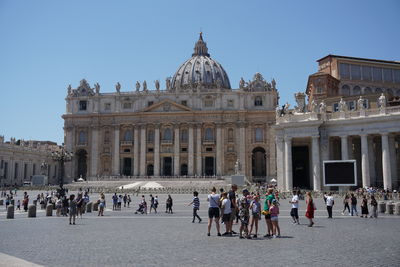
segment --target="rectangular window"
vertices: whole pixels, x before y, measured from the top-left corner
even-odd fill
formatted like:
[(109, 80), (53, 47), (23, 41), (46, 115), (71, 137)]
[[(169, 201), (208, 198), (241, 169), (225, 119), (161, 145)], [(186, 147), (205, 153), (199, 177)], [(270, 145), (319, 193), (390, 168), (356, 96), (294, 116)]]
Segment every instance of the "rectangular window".
[(398, 70), (394, 69), (393, 71), (394, 81), (396, 83), (400, 83), (400, 70)]
[(382, 70), (381, 68), (373, 67), (373, 80), (376, 81), (382, 81)]
[(383, 76), (384, 82), (393, 82), (392, 71), (392, 69), (384, 68), (383, 69)]
[(148, 148), (148, 152), (153, 153), (154, 151), (154, 149), (152, 148)]
[(187, 148), (186, 147), (182, 147), (184, 148), (181, 148), (181, 152), (187, 152)]
[(372, 68), (369, 66), (362, 66), (362, 79), (366, 81), (371, 81), (372, 79)]
[(233, 106), (234, 108), (234, 100), (230, 99), (229, 99), (227, 103), (227, 106), (232, 108)]
[(340, 78), (343, 79), (349, 79), (350, 77), (350, 69), (349, 64), (344, 63), (340, 63), (339, 68), (340, 74)]
[(111, 103), (105, 103), (104, 108), (105, 111), (110, 111), (111, 109)]
[(186, 106), (187, 106), (187, 101), (186, 100), (182, 100), (181, 103), (181, 105)]
[(154, 102), (152, 101), (148, 101), (147, 105), (148, 107), (152, 106)]
[(87, 101), (79, 101), (79, 110), (82, 111), (86, 111), (87, 109)]
[(213, 151), (212, 147), (207, 147), (206, 150), (208, 152), (212, 152)]
[(348, 104), (348, 109), (351, 110), (355, 110), (356, 104), (355, 106), (355, 101), (349, 101)]
[(132, 107), (132, 103), (130, 102), (124, 102), (123, 105), (123, 109), (131, 109)]
[(18, 163), (15, 163), (14, 174), (14, 179), (17, 179), (18, 175)]
[(255, 141), (258, 142), (262, 142), (263, 140), (263, 129), (261, 128), (256, 128), (255, 131)]
[(215, 101), (211, 100), (208, 99), (204, 101), (204, 106), (207, 107), (213, 107), (214, 103), (214, 102)]
[(336, 112), (340, 109), (339, 108), (338, 109), (339, 105), (338, 103), (334, 103), (333, 106), (333, 111)]
[(359, 65), (355, 65), (351, 64), (350, 67), (351, 65), (351, 79), (354, 80), (361, 80), (361, 67)]

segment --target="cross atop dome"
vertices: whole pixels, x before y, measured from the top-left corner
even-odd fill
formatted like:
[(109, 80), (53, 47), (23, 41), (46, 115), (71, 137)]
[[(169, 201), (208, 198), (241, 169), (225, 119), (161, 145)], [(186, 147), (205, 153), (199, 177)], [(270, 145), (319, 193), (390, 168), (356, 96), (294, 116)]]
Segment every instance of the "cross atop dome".
[(193, 52), (192, 56), (205, 56), (210, 57), (210, 53), (209, 55), (208, 50), (206, 43), (206, 42), (203, 41), (202, 32), (200, 32), (199, 39), (196, 43), (194, 49), (194, 54)]

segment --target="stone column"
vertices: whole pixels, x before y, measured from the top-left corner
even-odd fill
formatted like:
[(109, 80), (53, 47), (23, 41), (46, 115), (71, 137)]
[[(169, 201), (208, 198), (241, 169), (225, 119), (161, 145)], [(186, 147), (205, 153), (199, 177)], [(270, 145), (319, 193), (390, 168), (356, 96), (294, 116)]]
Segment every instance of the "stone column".
[(245, 175), (246, 175), (246, 126), (245, 122), (241, 122), (240, 124), (239, 122), (239, 152), (240, 170), (240, 174)]
[(158, 124), (155, 125), (154, 145), (154, 176), (160, 176), (160, 125)]
[(369, 165), (370, 177), (370, 181), (371, 185), (375, 185), (376, 181), (376, 171), (375, 164), (376, 158), (375, 160), (374, 143), (374, 138), (373, 136), (369, 136), (368, 141), (368, 151), (372, 153), (369, 153)]
[(312, 136), (312, 157), (313, 185), (313, 190), (316, 191), (320, 191), (321, 189), (321, 183), (320, 160), (319, 137), (317, 136)]
[(119, 176), (120, 174), (120, 133), (119, 126), (115, 126), (114, 133), (114, 151), (112, 161), (112, 174), (115, 175)]
[(136, 126), (134, 128), (134, 158), (133, 162), (134, 172), (133, 171), (134, 176), (138, 176), (139, 175), (140, 163), (139, 146), (140, 146), (139, 135), (139, 128), (140, 127)]
[(292, 164), (292, 138), (290, 137), (285, 137), (285, 175), (286, 191), (291, 191), (293, 188), (293, 183)]
[(391, 167), (390, 164), (390, 157), (389, 146), (388, 133), (383, 133), (381, 137), (382, 139), (382, 159), (383, 179), (383, 183), (384, 189), (392, 189)]
[(285, 190), (286, 186), (285, 187), (284, 170), (285, 172), (284, 165), (284, 144), (283, 139), (281, 136), (277, 136), (276, 139), (276, 157), (277, 177), (277, 184), (279, 189), (281, 190)]
[(140, 172), (140, 176), (145, 176), (146, 174), (146, 126), (144, 123), (141, 127), (140, 132), (141, 130), (140, 143), (140, 166), (139, 168)]
[(366, 133), (359, 136), (361, 136), (361, 160), (362, 180), (362, 187), (368, 187), (371, 185), (370, 174), (369, 163), (369, 159), (368, 142)]
[(343, 160), (347, 160), (349, 159), (348, 146), (348, 136), (341, 136), (341, 159)]
[(193, 125), (190, 124), (189, 126), (188, 133), (189, 137), (188, 142), (188, 174), (189, 176), (193, 176), (194, 174), (194, 143), (193, 145), (194, 139), (194, 134)]
[(180, 174), (180, 137), (179, 124), (176, 124), (174, 130), (174, 174), (175, 176), (179, 176)]
[(98, 127), (92, 127), (91, 132), (92, 132), (91, 149), (91, 157), (90, 172), (90, 176), (94, 177), (97, 175), (98, 165), (98, 160), (99, 156), (98, 149), (99, 143), (98, 138), (99, 132)]
[(216, 174), (217, 176), (221, 176), (223, 173), (223, 148), (222, 129), (222, 124), (218, 123), (217, 125), (216, 140)]
[(198, 176), (202, 176), (202, 153), (201, 149), (202, 147), (201, 128), (201, 124), (197, 124), (196, 133), (196, 173)]
[[(389, 152), (390, 152), (390, 159), (391, 173), (391, 177), (392, 181), (396, 181), (398, 180), (397, 169), (397, 159), (395, 145), (395, 135), (389, 135), (389, 147), (391, 148)], [(398, 186), (396, 182), (395, 186)]]
[[(76, 159), (76, 152), (78, 151), (74, 151), (74, 134), (73, 127), (65, 127), (65, 146), (67, 151), (70, 152), (74, 152), (74, 156), (71, 161), (65, 163), (64, 166), (65, 174), (64, 181), (67, 182), (71, 182), (74, 177), (74, 163)], [(40, 164), (36, 164), (36, 172), (39, 173), (38, 170), (40, 170)], [(35, 175), (35, 172), (34, 174), (32, 170), (32, 174)]]

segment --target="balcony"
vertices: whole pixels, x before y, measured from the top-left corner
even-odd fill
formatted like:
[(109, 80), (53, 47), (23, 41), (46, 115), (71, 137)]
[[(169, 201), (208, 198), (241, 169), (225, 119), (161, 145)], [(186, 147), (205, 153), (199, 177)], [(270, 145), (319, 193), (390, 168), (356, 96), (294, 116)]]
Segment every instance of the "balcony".
[(133, 143), (133, 141), (122, 141), (119, 143), (123, 146), (131, 146)]
[(214, 145), (215, 144), (215, 140), (207, 139), (208, 140), (203, 140), (203, 145)]
[(161, 144), (173, 144), (173, 141), (172, 140), (168, 140), (164, 139), (166, 140), (161, 140)]

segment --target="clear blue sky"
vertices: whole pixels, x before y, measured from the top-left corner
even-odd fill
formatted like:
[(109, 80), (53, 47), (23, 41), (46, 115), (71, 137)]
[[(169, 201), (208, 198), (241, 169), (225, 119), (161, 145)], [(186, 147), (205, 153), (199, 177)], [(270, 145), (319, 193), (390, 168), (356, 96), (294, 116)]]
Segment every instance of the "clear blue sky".
[(348, 56), (393, 60), (400, 60), (400, 1), (347, 1), (219, 1), (213, 0), (191, 1), (162, 0), (158, 1), (25, 1), (1, 0), (0, 5), (0, 135), (5, 135), (6, 141), (11, 137), (26, 139), (49, 140), (63, 143), (63, 121), (61, 116), (65, 111), (66, 88), (70, 83), (74, 89), (84, 77), (92, 86), (96, 82), (100, 83), (102, 92), (113, 92), (116, 82), (121, 82), (123, 92), (133, 90), (135, 82), (145, 80), (152, 88), (154, 80), (161, 79), (163, 88), (165, 78), (173, 75), (182, 62), (190, 57), (201, 28), (211, 56), (223, 65), (229, 76), (232, 87), (237, 88), (240, 77), (251, 79), (255, 72), (260, 72), (268, 81), (274, 76), (281, 97), (280, 102), (293, 102), (293, 93), (305, 90), (307, 76), (317, 71), (316, 60), (330, 53)]

